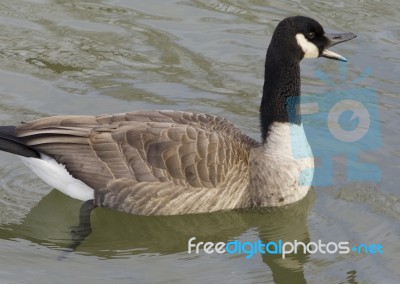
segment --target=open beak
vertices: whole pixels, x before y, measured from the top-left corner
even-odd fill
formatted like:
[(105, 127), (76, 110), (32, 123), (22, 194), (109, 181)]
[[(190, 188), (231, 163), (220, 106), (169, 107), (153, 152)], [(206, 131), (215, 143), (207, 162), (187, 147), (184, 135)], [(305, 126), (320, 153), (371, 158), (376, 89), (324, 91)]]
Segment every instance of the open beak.
[[(326, 33), (325, 35), (329, 40), (330, 43), (328, 44), (327, 48), (329, 48), (335, 45), (352, 39), (356, 37), (356, 34), (349, 32), (347, 33)], [(344, 57), (327, 49), (325, 49), (320, 56), (328, 58), (342, 61), (347, 62), (347, 59)]]

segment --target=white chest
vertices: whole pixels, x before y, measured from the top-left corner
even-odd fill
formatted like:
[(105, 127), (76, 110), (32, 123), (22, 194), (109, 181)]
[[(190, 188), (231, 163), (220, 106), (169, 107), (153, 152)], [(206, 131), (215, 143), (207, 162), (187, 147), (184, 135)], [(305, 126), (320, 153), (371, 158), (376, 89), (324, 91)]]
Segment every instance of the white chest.
[(293, 124), (288, 123), (274, 122), (271, 127), (264, 147), (265, 151), (268, 155), (278, 156), (278, 157), (282, 156), (286, 157), (291, 158), (300, 162), (304, 159), (313, 158), (312, 152), (306, 136), (304, 130), (303, 125)]
[(314, 161), (311, 149), (307, 139), (302, 125), (275, 122), (271, 127), (265, 144), (251, 151), (249, 161), (251, 178), (250, 183), (255, 201), (263, 206), (278, 206), (292, 203), (303, 198), (306, 194), (311, 186), (314, 172)]

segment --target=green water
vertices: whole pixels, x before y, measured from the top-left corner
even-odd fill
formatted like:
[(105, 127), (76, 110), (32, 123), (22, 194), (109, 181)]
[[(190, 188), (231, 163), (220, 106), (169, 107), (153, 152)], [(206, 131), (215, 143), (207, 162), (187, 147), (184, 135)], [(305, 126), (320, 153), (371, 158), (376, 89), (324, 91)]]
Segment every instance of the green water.
[[(379, 121), (382, 146), (361, 156), (364, 160), (377, 165), (382, 173), (380, 183), (345, 183), (346, 156), (334, 157), (335, 178), (339, 183), (329, 187), (317, 187), (301, 202), (284, 209), (241, 211), (185, 216), (153, 217), (133, 216), (101, 208), (92, 212), (93, 232), (73, 254), (58, 262), (60, 250), (69, 244), (71, 227), (77, 225), (80, 202), (69, 198), (50, 188), (37, 178), (14, 156), (0, 152), (0, 283), (342, 283), (398, 283), (400, 276), (400, 215), (399, 176), (400, 105), (398, 92), (400, 28), (400, 6), (397, 1), (338, 1), (333, 4), (322, 1), (216, 1), (155, 1), (110, 0), (106, 1), (61, 1), (42, 0), (20, 1), (3, 0), (0, 5), (0, 120), (3, 126), (44, 116), (63, 114), (100, 114), (146, 109), (164, 109), (185, 110), (215, 114), (226, 117), (255, 139), (259, 137), (257, 114), (261, 96), (265, 52), (274, 28), (280, 20), (288, 16), (300, 14), (316, 18), (329, 31), (353, 31), (359, 36), (351, 42), (332, 48), (349, 59), (344, 80), (339, 62), (324, 59), (302, 61), (302, 94), (321, 94), (334, 92), (338, 88), (366, 88), (374, 91), (378, 99)], [(194, 236), (198, 241), (227, 242), (237, 239), (241, 241), (311, 241), (363, 243), (381, 243), (384, 247), (384, 254), (295, 254), (283, 259), (279, 256), (257, 254), (247, 260), (245, 255), (213, 254), (187, 254), (187, 241)], [(330, 75), (331, 85), (315, 76), (318, 69)], [(353, 82), (368, 67), (372, 76)]]

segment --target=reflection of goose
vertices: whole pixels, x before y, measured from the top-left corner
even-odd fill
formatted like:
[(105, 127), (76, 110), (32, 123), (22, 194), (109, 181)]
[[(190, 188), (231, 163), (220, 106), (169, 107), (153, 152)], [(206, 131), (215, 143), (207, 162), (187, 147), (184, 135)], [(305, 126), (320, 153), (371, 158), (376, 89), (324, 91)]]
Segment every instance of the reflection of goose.
[[(218, 212), (205, 214), (170, 216), (134, 216), (110, 210), (96, 210), (91, 217), (93, 232), (88, 240), (81, 244), (76, 251), (83, 256), (72, 256), (75, 262), (88, 261), (92, 266), (94, 259), (108, 259), (131, 258), (138, 261), (143, 261), (133, 255), (164, 255), (164, 259), (168, 259), (172, 262), (178, 261), (177, 265), (181, 268), (184, 262), (194, 268), (191, 270), (179, 269), (179, 276), (188, 278), (190, 272), (197, 271), (194, 276), (199, 277), (210, 260), (210, 256), (196, 258), (196, 254), (188, 255), (187, 241), (194, 235), (198, 241), (227, 242), (236, 239), (243, 241), (255, 241), (259, 239), (265, 243), (281, 239), (285, 241), (309, 241), (307, 218), (313, 205), (315, 195), (313, 191), (306, 198), (295, 204), (280, 208)], [(68, 246), (70, 241), (68, 226), (74, 225), (79, 203), (75, 200), (68, 198), (54, 190), (42, 199), (31, 211), (20, 224), (9, 224), (0, 226), (0, 238), (9, 240), (22, 239), (29, 241), (27, 245), (38, 244), (52, 248), (64, 248)], [(259, 268), (257, 275), (272, 275), (275, 283), (304, 283), (303, 267), (308, 260), (307, 254), (289, 254), (283, 261), (281, 255), (256, 254), (252, 257), (251, 266), (255, 265)], [(216, 274), (222, 274), (227, 265), (237, 263), (235, 255), (224, 254), (222, 264)], [(243, 266), (243, 272), (248, 274), (251, 270), (243, 253), (239, 258)], [(45, 250), (52, 262), (61, 252)], [(92, 255), (96, 257), (87, 260), (87, 255)], [(147, 272), (140, 277), (151, 277)], [(225, 277), (236, 277), (236, 273)], [(133, 274), (138, 268), (132, 268)], [(138, 282), (156, 282), (148, 280)]]
[[(305, 196), (311, 184), (312, 169), (300, 178), (300, 172), (307, 168), (313, 168), (313, 159), (296, 160), (292, 153), (292, 146), (297, 151), (311, 153), (299, 116), (290, 117), (289, 113), (296, 107), (288, 99), (300, 97), (300, 74), (299, 63), (304, 58), (325, 57), (340, 60), (346, 60), (341, 56), (328, 50), (329, 46), (354, 38), (352, 33), (329, 35), (325, 33), (321, 25), (313, 19), (298, 16), (288, 18), (280, 22), (274, 33), (267, 52), (265, 68), (265, 81), (260, 111), (262, 142), (257, 142), (244, 134), (225, 119), (215, 116), (174, 111), (141, 111), (112, 115), (90, 116), (59, 116), (40, 119), (25, 123), (16, 127), (0, 127), (0, 149), (18, 155), (40, 177), (49, 184), (70, 196), (85, 201), (93, 199), (96, 206), (103, 206), (135, 214), (162, 215), (207, 212), (229, 209), (260, 206), (280, 206), (300, 200)], [(296, 143), (291, 143), (290, 136), (296, 134)]]

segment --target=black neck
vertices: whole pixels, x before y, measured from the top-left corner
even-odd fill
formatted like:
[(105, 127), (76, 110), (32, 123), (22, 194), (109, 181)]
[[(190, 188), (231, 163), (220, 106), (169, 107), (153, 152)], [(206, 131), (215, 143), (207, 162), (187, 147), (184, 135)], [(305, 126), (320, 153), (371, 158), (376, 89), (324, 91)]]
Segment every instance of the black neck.
[(279, 50), (275, 52), (270, 48), (268, 49), (265, 67), (265, 80), (263, 90), (263, 95), (260, 110), (260, 118), (262, 137), (262, 142), (265, 142), (266, 139), (271, 126), (274, 122), (287, 122), (299, 124), (301, 123), (301, 118), (299, 113), (296, 113), (296, 105), (300, 103), (300, 70), (299, 61), (293, 61), (281, 54), (285, 53)]

